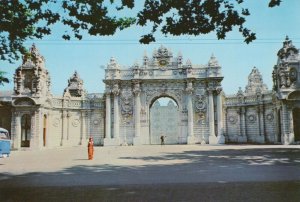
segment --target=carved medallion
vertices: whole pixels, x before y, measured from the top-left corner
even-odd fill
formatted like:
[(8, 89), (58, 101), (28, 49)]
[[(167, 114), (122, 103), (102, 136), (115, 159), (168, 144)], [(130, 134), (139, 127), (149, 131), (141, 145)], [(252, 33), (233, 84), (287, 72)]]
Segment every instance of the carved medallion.
[(250, 116), (249, 114), (247, 118), (250, 123), (255, 123), (256, 121), (256, 116), (254, 114), (250, 114)]
[(267, 113), (266, 118), (268, 121), (273, 121), (274, 117), (274, 115), (272, 114), (268, 114)]
[(237, 117), (233, 115), (232, 115), (228, 117), (228, 119), (231, 124), (235, 124), (237, 121)]
[(99, 125), (100, 123), (100, 119), (95, 119), (93, 122), (94, 125)]
[(60, 119), (59, 118), (55, 118), (53, 121), (53, 125), (54, 127), (58, 127), (60, 122)]
[(79, 119), (74, 119), (72, 123), (73, 126), (76, 127), (79, 125), (80, 121)]

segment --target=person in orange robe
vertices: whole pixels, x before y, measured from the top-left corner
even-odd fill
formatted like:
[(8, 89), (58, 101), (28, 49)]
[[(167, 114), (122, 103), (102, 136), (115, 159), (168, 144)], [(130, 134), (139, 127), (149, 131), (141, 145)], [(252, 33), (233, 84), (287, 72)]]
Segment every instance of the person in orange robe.
[(93, 138), (91, 137), (89, 138), (88, 147), (88, 159), (91, 160), (93, 159), (94, 147)]

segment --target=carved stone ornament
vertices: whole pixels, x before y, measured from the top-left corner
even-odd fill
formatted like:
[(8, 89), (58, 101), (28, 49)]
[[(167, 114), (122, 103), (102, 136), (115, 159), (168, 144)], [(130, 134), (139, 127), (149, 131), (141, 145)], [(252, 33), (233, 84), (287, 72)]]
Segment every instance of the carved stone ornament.
[(21, 98), (17, 99), (14, 103), (15, 105), (24, 106), (31, 106), (35, 105), (34, 101), (32, 99), (28, 98), (24, 97), (26, 98)]
[(129, 89), (123, 89), (121, 93), (121, 98), (120, 96), (121, 102), (121, 111), (122, 115), (126, 116), (127, 117), (132, 115), (133, 113), (133, 95), (131, 90)]
[(94, 120), (93, 121), (94, 126), (95, 125), (99, 125), (100, 123), (100, 119), (96, 119)]
[(258, 90), (263, 93), (267, 91), (268, 90), (267, 86), (263, 82), (262, 76), (259, 71), (256, 67), (254, 67), (251, 72), (249, 76), (248, 77), (248, 83), (246, 87), (245, 94), (256, 94)]
[(219, 87), (216, 87), (216, 92), (218, 95), (222, 92), (223, 88), (221, 86), (217, 86)]
[(53, 122), (53, 126), (56, 127), (58, 127), (60, 122), (60, 119), (58, 118), (54, 118)]
[(198, 123), (202, 123), (200, 124), (205, 125), (205, 122), (206, 114), (202, 112), (201, 111), (198, 115)]
[(270, 113), (271, 114), (267, 114), (266, 117), (266, 119), (269, 121), (273, 121), (274, 117), (274, 115)]
[(78, 119), (74, 119), (72, 123), (73, 126), (76, 127), (80, 124), (80, 120)]
[(135, 95), (139, 95), (140, 91), (141, 93), (140, 83), (136, 82), (134, 85), (133, 92)]
[(283, 60), (284, 59), (286, 60), (298, 54), (299, 52), (299, 50), (294, 46), (292, 42), (287, 35), (286, 38), (284, 42), (283, 43), (283, 47), (278, 51), (277, 56), (281, 59)]
[(215, 54), (212, 54), (208, 62), (208, 66), (211, 67), (218, 67), (219, 65), (219, 64), (215, 56), (213, 55)]
[(188, 94), (192, 94), (194, 90), (193, 85), (193, 83), (192, 82), (188, 82), (187, 84), (186, 91)]
[(113, 86), (112, 93), (116, 96), (118, 96), (120, 92), (119, 85), (118, 84), (114, 84)]
[(206, 111), (207, 106), (206, 97), (203, 95), (198, 95), (196, 96), (195, 107), (197, 112), (202, 112)]
[(232, 124), (236, 124), (237, 122), (237, 117), (234, 115), (230, 115), (228, 118), (229, 122)]
[(250, 123), (255, 123), (256, 121), (256, 115), (252, 114), (250, 114), (250, 116), (249, 114), (247, 118)]

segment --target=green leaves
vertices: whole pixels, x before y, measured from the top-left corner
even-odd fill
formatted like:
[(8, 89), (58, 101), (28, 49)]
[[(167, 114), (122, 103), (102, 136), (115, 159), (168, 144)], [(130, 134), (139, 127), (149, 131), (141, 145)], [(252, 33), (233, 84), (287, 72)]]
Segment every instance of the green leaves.
[(182, 35), (197, 35), (206, 34), (212, 32), (216, 32), (217, 38), (220, 39), (225, 39), (228, 32), (232, 31), (233, 27), (238, 27), (244, 38), (246, 43), (249, 43), (255, 39), (255, 33), (252, 33), (251, 30), (244, 28), (244, 24), (246, 21), (245, 17), (251, 15), (248, 9), (236, 5), (244, 3), (242, 0), (228, 1), (230, 0), (209, 0), (205, 1), (197, 0), (184, 0), (180, 1), (172, 0), (165, 1), (153, 0), (145, 0), (144, 9), (138, 13), (137, 18), (138, 16), (137, 25), (144, 26), (151, 23), (153, 24), (153, 28), (151, 32), (142, 36), (141, 43), (147, 43), (155, 41), (154, 34), (159, 26), (161, 32), (167, 35), (169, 34), (177, 36)]
[(4, 83), (9, 83), (9, 79), (4, 76), (4, 75), (7, 73), (0, 70), (0, 85), (2, 85), (3, 87)]
[[(51, 34), (52, 25), (58, 22), (62, 22), (65, 26), (65, 31), (61, 38), (68, 40), (75, 38), (81, 40), (84, 32), (96, 36), (111, 35), (115, 34), (117, 30), (122, 30), (129, 28), (133, 25), (142, 26), (152, 26), (151, 30), (140, 38), (139, 42), (147, 44), (155, 41), (155, 33), (160, 32), (166, 35), (200, 35), (215, 32), (218, 39), (225, 39), (227, 33), (231, 31), (236, 27), (244, 38), (245, 43), (249, 43), (256, 39), (255, 34), (245, 26), (246, 18), (251, 14), (247, 8), (243, 8), (244, 0), (145, 0), (144, 5), (136, 14), (129, 11), (136, 7), (135, 0), (111, 0), (109, 1), (99, 0), (14, 0), (1, 0), (0, 7), (0, 60), (6, 60), (12, 62), (20, 58), (20, 54), (25, 54), (26, 50), (23, 43), (28, 39), (36, 38), (40, 39), (47, 35)], [(265, 0), (269, 2), (269, 7), (279, 6), (282, 0)]]

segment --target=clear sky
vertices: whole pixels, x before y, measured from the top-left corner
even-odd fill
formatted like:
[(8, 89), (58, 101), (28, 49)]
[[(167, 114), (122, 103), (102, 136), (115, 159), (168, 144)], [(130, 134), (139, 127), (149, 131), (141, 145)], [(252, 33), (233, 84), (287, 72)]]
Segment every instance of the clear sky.
[[(147, 32), (148, 28), (133, 28), (120, 32), (110, 37), (91, 37), (87, 36), (81, 41), (63, 41), (58, 34), (61, 27), (57, 26), (52, 35), (45, 38), (44, 40), (34, 41), (41, 54), (46, 58), (46, 67), (50, 73), (52, 85), (51, 88), (54, 95), (62, 95), (63, 91), (67, 86), (67, 81), (74, 72), (76, 70), (84, 81), (84, 87), (90, 93), (102, 93), (104, 90), (104, 85), (102, 81), (104, 77), (104, 71), (103, 66), (106, 66), (112, 56), (124, 67), (129, 67), (137, 61), (141, 64), (143, 55), (145, 50), (151, 58), (153, 50), (162, 44), (171, 50), (175, 57), (180, 50), (182, 53), (184, 62), (189, 58), (193, 64), (207, 64), (212, 52), (216, 57), (222, 67), (224, 79), (222, 83), (225, 94), (233, 94), (237, 92), (239, 85), (244, 89), (247, 83), (247, 78), (253, 67), (256, 66), (263, 75), (263, 79), (270, 90), (272, 87), (272, 71), (277, 59), (277, 51), (282, 47), (282, 43), (287, 35), (293, 40), (293, 44), (300, 49), (300, 17), (299, 13), (300, 9), (300, 0), (283, 0), (281, 7), (268, 8), (268, 4), (269, 0), (246, 0), (245, 7), (249, 8), (251, 14), (248, 18), (247, 24), (248, 28), (256, 32), (257, 40), (249, 45), (245, 44), (241, 35), (236, 30), (229, 33), (226, 40), (217, 40), (215, 34), (204, 35), (195, 37), (189, 36), (173, 37), (160, 35), (156, 35), (158, 42), (148, 45), (142, 45), (138, 43), (139, 37)], [(2, 61), (1, 60), (0, 65), (1, 70), (8, 72), (7, 76), (11, 79), (11, 83), (4, 86), (0, 86), (0, 90), (13, 90), (13, 76), (15, 68), (21, 64), (21, 60), (12, 65)], [(33, 41), (28, 41), (26, 45), (30, 46)]]

